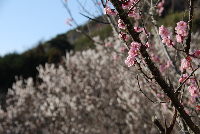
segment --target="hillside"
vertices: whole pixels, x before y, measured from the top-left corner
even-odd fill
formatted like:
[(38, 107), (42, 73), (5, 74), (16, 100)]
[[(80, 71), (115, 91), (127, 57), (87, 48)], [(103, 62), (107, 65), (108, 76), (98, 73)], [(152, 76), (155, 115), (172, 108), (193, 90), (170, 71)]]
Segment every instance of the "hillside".
[[(81, 33), (76, 32), (75, 28), (74, 30), (69, 31), (66, 33), (58, 35), (54, 38), (50, 40), (43, 43), (39, 42), (37, 46), (24, 52), (21, 54), (15, 53), (11, 53), (6, 55), (2, 57), (0, 57), (0, 71), (1, 69), (0, 78), (1, 83), (0, 86), (0, 93), (7, 92), (7, 89), (12, 87), (12, 83), (16, 82), (15, 81), (15, 76), (19, 76), (25, 79), (29, 77), (33, 77), (35, 81), (36, 80), (37, 72), (36, 68), (39, 64), (43, 65), (47, 62), (50, 63), (54, 63), (56, 64), (61, 62), (62, 60), (62, 56), (65, 56), (66, 51), (70, 51), (71, 50), (76, 51), (80, 51), (89, 48), (94, 48), (93, 42), (87, 37)], [(99, 23), (92, 21), (91, 21), (86, 24), (82, 26), (78, 27), (78, 29), (80, 29), (87, 34), (93, 37), (97, 35), (100, 35), (101, 39), (103, 39), (109, 35), (113, 34), (112, 33), (111, 27), (108, 25), (101, 25), (100, 27)], [(97, 18), (95, 18), (100, 20), (103, 18), (101, 17)], [(111, 32), (106, 32), (109, 31)]]

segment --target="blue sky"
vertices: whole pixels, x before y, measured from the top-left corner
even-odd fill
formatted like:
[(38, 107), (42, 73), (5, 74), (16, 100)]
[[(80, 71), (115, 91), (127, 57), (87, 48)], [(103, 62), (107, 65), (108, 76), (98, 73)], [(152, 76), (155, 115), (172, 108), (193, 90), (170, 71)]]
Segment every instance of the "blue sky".
[[(65, 8), (60, 0), (0, 0), (0, 55), (2, 56), (6, 54), (15, 52), (20, 53), (25, 51), (36, 46), (39, 41), (46, 41), (54, 37), (58, 34), (62, 34), (73, 28), (66, 24), (66, 18), (70, 18)], [(75, 19), (79, 24), (86, 23), (88, 19), (80, 15), (79, 12), (81, 12), (81, 8), (75, 0), (68, 0), (68, 4)], [(94, 3), (89, 0), (85, 4), (85, 0), (78, 0), (81, 2), (93, 13), (95, 11), (94, 7)]]

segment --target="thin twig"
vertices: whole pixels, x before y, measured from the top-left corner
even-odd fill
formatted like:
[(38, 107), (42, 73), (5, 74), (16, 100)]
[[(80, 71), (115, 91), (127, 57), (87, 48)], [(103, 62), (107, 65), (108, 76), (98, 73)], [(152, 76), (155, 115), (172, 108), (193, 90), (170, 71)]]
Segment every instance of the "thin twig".
[(137, 79), (139, 88), (143, 95), (149, 100), (153, 103), (168, 103), (166, 101), (156, 102), (150, 99), (142, 90), (139, 83), (138, 74), (136, 78)]
[(139, 0), (137, 2), (133, 4), (127, 13), (128, 15), (132, 10), (140, 1), (141, 0)]
[(76, 26), (76, 31), (83, 34), (88, 38), (94, 42), (101, 45), (103, 44), (94, 40), (86, 33), (82, 30), (77, 28), (80, 26), (78, 24), (73, 17), (70, 10), (67, 5), (68, 4), (66, 4), (61, 0), (60, 0), (63, 4), (65, 8), (70, 16), (72, 20)]
[(90, 20), (91, 20), (105, 24), (111, 24), (109, 22), (105, 22), (91, 18), (90, 17), (85, 15), (81, 13), (80, 14), (82, 15)]
[(181, 90), (182, 85), (192, 76), (195, 72), (196, 71), (200, 68), (200, 65), (198, 65), (198, 67), (185, 79), (177, 89), (174, 93), (176, 94), (177, 92)]
[[(91, 12), (90, 12), (84, 8), (84, 7), (80, 2), (79, 0), (76, 0), (77, 2), (81, 7), (83, 11), (84, 12), (85, 12), (89, 15), (95, 17), (92, 13), (91, 15)], [(86, 5), (86, 0), (85, 3)]]
[(139, 62), (136, 61), (136, 63), (138, 66), (138, 70), (140, 70), (143, 75), (148, 79), (152, 80), (153, 78), (154, 77), (151, 78), (145, 73), (144, 72), (142, 69), (142, 68)]

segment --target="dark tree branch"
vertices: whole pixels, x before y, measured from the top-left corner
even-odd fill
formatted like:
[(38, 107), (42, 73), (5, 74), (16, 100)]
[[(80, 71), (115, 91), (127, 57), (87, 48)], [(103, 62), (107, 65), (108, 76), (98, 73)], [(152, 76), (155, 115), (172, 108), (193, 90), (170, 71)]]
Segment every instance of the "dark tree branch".
[(156, 126), (157, 126), (160, 131), (161, 134), (165, 134), (165, 130), (161, 124), (158, 120), (159, 119), (155, 119), (154, 117), (153, 122)]
[(194, 5), (194, 1), (196, 0), (190, 0), (190, 11), (189, 12), (190, 16), (189, 14), (188, 28), (188, 37), (186, 41), (186, 45), (185, 50), (186, 54), (189, 55), (189, 51), (191, 42), (191, 38), (192, 24), (193, 19)]
[[(115, 26), (113, 21), (110, 16), (106, 14), (108, 20), (114, 32), (118, 35), (120, 34), (120, 33), (117, 27)], [(123, 44), (127, 49), (128, 50), (129, 50), (129, 46), (126, 44), (125, 40), (120, 40), (124, 43)], [(106, 8), (106, 4), (105, 5), (103, 1), (104, 0), (101, 0), (101, 2), (104, 8)], [(118, 38), (120, 39), (119, 35)], [(107, 4), (107, 0), (106, 1)]]
[[(177, 97), (174, 93), (173, 88), (172, 90), (164, 79), (157, 67), (154, 64), (146, 50), (146, 47), (143, 45), (141, 45), (141, 47), (140, 52), (153, 76), (155, 77), (155, 79), (161, 88), (165, 93), (171, 100), (173, 104), (180, 114), (183, 119), (184, 119), (186, 123), (190, 128), (193, 132), (199, 134), (200, 132), (199, 127), (194, 124), (189, 115), (185, 112), (184, 108), (180, 103)], [(119, 1), (114, 0), (110, 0), (110, 1), (113, 5), (118, 13), (119, 18), (123, 21), (126, 27), (128, 32), (133, 40), (136, 42), (141, 43), (141, 41), (139, 37), (139, 34), (135, 31), (133, 26), (130, 21), (127, 14), (123, 9)]]
[(170, 123), (170, 127), (168, 128), (166, 124), (166, 121), (165, 124), (165, 128), (166, 126), (165, 133), (166, 134), (171, 134), (172, 131), (176, 121), (177, 113), (177, 111), (176, 108), (172, 119)]

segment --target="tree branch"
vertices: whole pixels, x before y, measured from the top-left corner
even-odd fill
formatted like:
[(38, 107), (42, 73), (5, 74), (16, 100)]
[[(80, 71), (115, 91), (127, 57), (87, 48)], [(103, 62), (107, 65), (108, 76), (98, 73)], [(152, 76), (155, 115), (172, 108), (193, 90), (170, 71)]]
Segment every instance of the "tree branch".
[(164, 134), (165, 132), (165, 130), (161, 124), (158, 120), (159, 119), (153, 118), (153, 123), (157, 126), (160, 131), (161, 134)]
[(89, 19), (90, 20), (91, 20), (105, 24), (111, 24), (108, 22), (101, 21), (88, 17), (90, 16), (83, 15), (85, 14), (80, 13), (81, 15)]
[[(155, 79), (161, 88), (165, 93), (171, 100), (173, 104), (180, 114), (183, 119), (184, 119), (186, 123), (194, 133), (200, 133), (200, 132), (199, 128), (195, 125), (189, 116), (185, 111), (183, 106), (180, 103), (178, 99), (175, 95), (173, 91), (169, 86), (162, 76), (160, 72), (156, 66), (154, 64), (146, 50), (146, 47), (143, 45), (141, 45), (141, 47), (140, 52), (153, 76), (155, 77)], [(123, 21), (133, 41), (134, 40), (136, 42), (141, 43), (141, 41), (139, 37), (139, 34), (135, 31), (133, 26), (130, 21), (127, 14), (123, 9), (119, 1), (114, 0), (110, 0), (110, 1), (113, 5), (118, 13), (119, 18)]]
[[(149, 13), (151, 17), (153, 25), (154, 25), (156, 32), (159, 37), (161, 42), (162, 42), (162, 38), (161, 37), (158, 33), (158, 26), (156, 20), (154, 18), (155, 7), (152, 5), (151, 6)], [(166, 55), (171, 64), (174, 68), (178, 75), (182, 75), (181, 74), (180, 70), (176, 67), (175, 62), (174, 62), (169, 54), (169, 52), (168, 52), (165, 44), (163, 42), (162, 44), (163, 48)]]
[(189, 12), (190, 16), (189, 14), (188, 28), (188, 37), (186, 41), (186, 45), (185, 50), (186, 54), (189, 55), (189, 51), (191, 42), (191, 38), (192, 24), (193, 17), (194, 7), (194, 1), (196, 0), (190, 0), (190, 11)]

